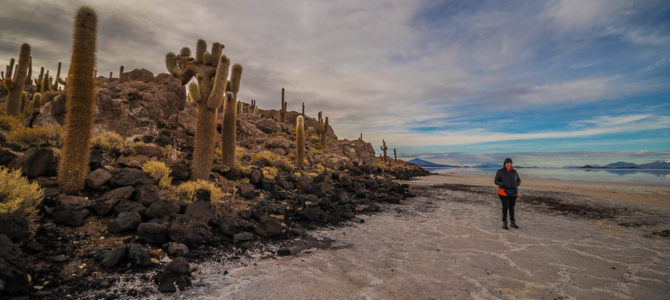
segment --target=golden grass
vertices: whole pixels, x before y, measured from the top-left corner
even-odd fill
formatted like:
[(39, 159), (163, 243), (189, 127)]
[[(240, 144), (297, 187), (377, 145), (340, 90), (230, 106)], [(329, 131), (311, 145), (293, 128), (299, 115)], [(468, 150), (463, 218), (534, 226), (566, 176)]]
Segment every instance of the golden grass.
[(158, 181), (159, 186), (164, 188), (170, 186), (172, 182), (172, 177), (168, 176), (171, 174), (171, 170), (165, 163), (158, 161), (146, 161), (142, 166), (142, 170), (150, 175), (154, 180)]
[(211, 201), (214, 203), (219, 202), (223, 198), (224, 194), (221, 189), (215, 186), (212, 182), (200, 179), (196, 181), (188, 181), (181, 184), (172, 190), (177, 197), (187, 201), (192, 201), (195, 195), (196, 189), (206, 189), (210, 191), (211, 195)]
[(44, 126), (26, 127), (19, 124), (11, 130), (7, 136), (7, 142), (38, 146), (43, 145), (47, 145), (60, 147), (62, 144), (62, 137), (64, 132), (63, 128), (49, 124)]
[(4, 167), (0, 166), (0, 213), (5, 213), (27, 218), (31, 219), (34, 218), (37, 212), (36, 207), (44, 196), (44, 192), (37, 183), (30, 183), (27, 178), (22, 176), (20, 170), (10, 170)]

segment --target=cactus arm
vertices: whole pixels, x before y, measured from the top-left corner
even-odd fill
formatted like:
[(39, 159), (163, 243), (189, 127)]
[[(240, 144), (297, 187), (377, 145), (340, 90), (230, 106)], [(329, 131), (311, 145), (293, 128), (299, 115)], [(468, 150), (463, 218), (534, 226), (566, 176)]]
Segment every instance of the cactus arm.
[(216, 109), (222, 103), (223, 99), (223, 94), (225, 91), (225, 86), (226, 86), (230, 61), (225, 55), (222, 55), (219, 60), (217, 65), (216, 74), (214, 77), (214, 81), (212, 89), (206, 104), (209, 109)]
[(197, 41), (196, 50), (195, 62), (198, 63), (203, 63), (204, 59), (204, 55), (206, 51), (206, 48), (207, 46), (205, 41), (201, 39), (200, 39)]
[(199, 88), (197, 83), (195, 82), (191, 82), (188, 86), (189, 96), (194, 102), (198, 103), (202, 100), (201, 99)]

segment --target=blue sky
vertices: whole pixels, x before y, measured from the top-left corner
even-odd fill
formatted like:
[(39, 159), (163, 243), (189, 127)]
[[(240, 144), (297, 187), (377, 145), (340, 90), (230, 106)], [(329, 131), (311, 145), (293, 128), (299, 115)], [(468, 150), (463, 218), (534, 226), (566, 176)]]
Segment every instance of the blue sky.
[[(21, 42), (33, 44), (33, 62), (51, 69), (61, 60), (67, 68), (71, 18), (78, 6), (85, 4), (97, 9), (100, 19), (99, 30), (98, 71), (103, 74), (119, 69), (147, 68), (155, 73), (164, 72), (164, 54), (188, 46), (193, 48), (197, 38), (224, 43), (226, 56), (246, 67), (240, 97), (244, 101), (254, 98), (262, 108), (278, 108), (281, 87), (286, 87), (289, 109), (298, 110), (303, 101), (310, 116), (323, 109), (340, 138), (357, 138), (360, 132), (377, 148), (382, 139), (406, 157), (421, 155), (438, 161), (464, 164), (475, 158), (486, 161), (502, 154), (524, 153), (528, 164), (553, 164), (544, 153), (551, 152), (556, 161), (595, 159), (587, 154), (582, 158), (574, 153), (592, 152), (603, 159), (649, 161), (670, 158), (670, 2), (659, 0), (622, 1), (618, 0), (463, 1), (349, 0), (327, 1), (288, 0), (284, 1), (200, 1), (196, 3), (180, 1), (79, 1), (31, 0), (21, 1), (1, 0), (0, 23), (0, 57), (14, 57)], [(467, 159), (460, 153), (478, 154)]]

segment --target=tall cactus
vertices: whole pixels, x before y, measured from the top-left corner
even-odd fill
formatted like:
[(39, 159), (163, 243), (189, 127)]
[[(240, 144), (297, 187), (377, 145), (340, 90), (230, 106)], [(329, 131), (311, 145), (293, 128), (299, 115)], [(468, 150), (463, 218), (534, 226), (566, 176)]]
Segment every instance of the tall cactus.
[(396, 148), (393, 148), (394, 160), (397, 164), (398, 159), (397, 161), (397, 153)]
[(53, 85), (53, 90), (58, 91), (59, 89), (58, 85), (59, 83), (58, 78), (60, 78), (61, 70), (61, 62), (58, 62), (57, 71), (56, 77), (55, 77)]
[(302, 109), (301, 114), (304, 118), (305, 114), (305, 104), (306, 103), (302, 102)]
[(304, 120), (304, 116), (298, 116), (296, 122), (296, 166), (299, 170), (304, 168), (305, 154), (305, 143)]
[(95, 110), (95, 82), (94, 78), (95, 56), (97, 37), (97, 16), (91, 8), (85, 6), (78, 9), (74, 22), (72, 54), (67, 88), (65, 133), (58, 175), (58, 180), (61, 191), (68, 193), (74, 193), (79, 191), (83, 188), (86, 175), (89, 169), (90, 140)]
[(285, 121), (286, 114), (287, 108), (287, 104), (285, 100), (285, 90), (286, 89), (282, 88), (281, 102), (280, 117), (280, 121), (283, 122)]
[(318, 117), (317, 132), (319, 135), (319, 143), (320, 145), (324, 145), (323, 140), (323, 134), (324, 128), (323, 130), (325, 123), (324, 125), (323, 115), (322, 111), (319, 111), (317, 115)]
[(30, 86), (32, 83), (32, 57), (31, 55), (29, 59), (28, 72), (25, 81), (25, 85)]
[[(24, 88), (30, 57), (31, 48), (26, 42), (20, 46), (19, 58), (13, 78), (7, 75), (3, 82), (5, 87), (8, 91), (8, 95), (6, 107), (6, 111), (8, 115), (19, 115), (21, 112), (22, 93)], [(7, 68), (7, 74), (12, 74), (13, 64), (13, 59), (10, 63), (10, 67)]]
[(236, 121), (237, 95), (239, 90), (242, 72), (242, 66), (238, 64), (234, 64), (231, 71), (230, 88), (231, 92), (226, 93), (224, 105), (224, 110), (222, 124), (222, 138), (221, 142), (222, 156), (222, 163), (231, 168), (235, 168), (236, 128)]
[[(122, 65), (121, 64), (119, 71), (119, 81), (123, 81), (124, 70), (124, 66)], [(111, 79), (111, 76), (110, 77)]]
[(384, 145), (380, 146), (380, 148), (383, 152), (383, 162), (386, 162), (387, 160), (387, 153), (388, 147), (386, 145), (385, 140), (383, 140), (383, 144)]
[(208, 179), (212, 166), (217, 135), (216, 126), (218, 108), (222, 104), (226, 86), (230, 62), (226, 56), (222, 54), (223, 45), (219, 43), (213, 43), (210, 53), (206, 53), (206, 41), (198, 40), (196, 49), (195, 58), (190, 57), (191, 51), (186, 47), (182, 48), (178, 55), (171, 52), (166, 55), (166, 67), (171, 74), (180, 80), (182, 85), (186, 84), (195, 76), (198, 82), (189, 84), (189, 94), (197, 106), (196, 119), (196, 127), (193, 157), (191, 165), (192, 173), (192, 179)]

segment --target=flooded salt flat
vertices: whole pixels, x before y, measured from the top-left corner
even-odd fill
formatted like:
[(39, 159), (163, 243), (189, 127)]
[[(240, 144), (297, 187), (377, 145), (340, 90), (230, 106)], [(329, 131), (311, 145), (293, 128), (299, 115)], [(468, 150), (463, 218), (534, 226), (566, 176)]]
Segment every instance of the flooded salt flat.
[[(517, 170), (521, 177), (530, 176), (541, 178), (547, 178), (588, 181), (613, 182), (641, 183), (658, 184), (665, 184), (670, 185), (670, 170), (666, 169), (593, 169), (571, 168), (521, 168)], [(489, 174), (494, 175), (498, 168), (425, 168), (432, 173), (441, 174)]]
[(172, 295), (153, 294), (152, 298), (173, 299), (444, 299), (665, 299), (670, 292), (670, 239), (651, 233), (670, 228), (667, 217), (634, 210), (622, 217), (654, 220), (647, 225), (636, 227), (620, 226), (618, 220), (556, 214), (549, 209), (519, 202), (517, 217), (521, 229), (508, 231), (499, 228), (499, 208), (494, 195), (464, 190), (451, 190), (423, 186), (419, 196), (399, 205), (385, 205), (382, 213), (361, 217), (365, 223), (353, 222), (347, 226), (322, 229), (309, 233), (313, 238), (335, 240), (327, 249), (309, 248), (294, 256), (278, 257), (274, 255), (277, 248), (271, 245), (256, 251), (238, 260), (213, 260), (202, 263), (194, 274), (194, 287)]

